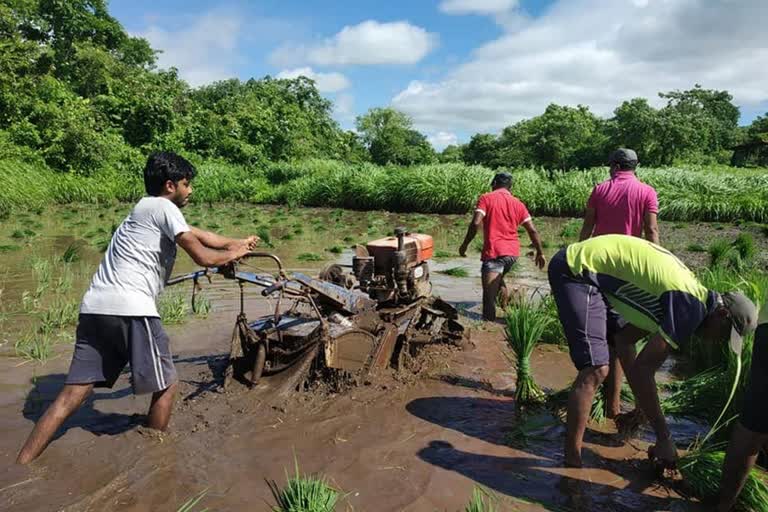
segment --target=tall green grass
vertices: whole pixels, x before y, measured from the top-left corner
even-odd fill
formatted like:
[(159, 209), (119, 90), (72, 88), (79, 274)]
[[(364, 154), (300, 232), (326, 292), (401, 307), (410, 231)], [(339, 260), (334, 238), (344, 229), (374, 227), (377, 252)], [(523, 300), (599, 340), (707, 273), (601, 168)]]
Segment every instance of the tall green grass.
[[(483, 167), (458, 164), (443, 164), (402, 167), (354, 164), (325, 160), (308, 160), (294, 163), (275, 163), (257, 167), (247, 167), (207, 161), (199, 166), (193, 201), (203, 203), (230, 201), (375, 210), (434, 213), (463, 213), (471, 210), (480, 194), (488, 190), (494, 171)], [(660, 217), (667, 220), (742, 221), (768, 222), (768, 173), (711, 172), (700, 168), (640, 169), (639, 177), (656, 188), (661, 206)], [(136, 200), (144, 194), (140, 173), (114, 172), (88, 177), (57, 173), (43, 166), (14, 160), (0, 161), (0, 179), (5, 184), (0, 191), (0, 217), (50, 204), (123, 202)], [(533, 215), (580, 216), (593, 185), (608, 178), (607, 170), (603, 168), (568, 172), (553, 172), (537, 169), (513, 168), (513, 192), (524, 201)]]

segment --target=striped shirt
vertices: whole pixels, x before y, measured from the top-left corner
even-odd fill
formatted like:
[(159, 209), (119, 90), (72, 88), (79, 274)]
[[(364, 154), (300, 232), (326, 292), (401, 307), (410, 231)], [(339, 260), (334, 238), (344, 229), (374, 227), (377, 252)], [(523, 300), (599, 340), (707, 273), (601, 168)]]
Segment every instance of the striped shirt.
[(716, 307), (717, 294), (706, 289), (683, 263), (666, 249), (639, 238), (623, 235), (605, 235), (570, 245), (567, 250), (567, 260), (571, 271), (599, 289), (611, 305), (627, 322), (650, 333), (660, 333), (675, 348), (690, 339), (703, 320)]

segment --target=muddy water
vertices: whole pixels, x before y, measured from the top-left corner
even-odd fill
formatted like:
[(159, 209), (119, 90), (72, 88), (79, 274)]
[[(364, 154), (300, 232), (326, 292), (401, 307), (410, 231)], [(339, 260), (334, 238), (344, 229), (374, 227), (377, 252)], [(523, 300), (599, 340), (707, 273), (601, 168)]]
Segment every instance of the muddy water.
[[(303, 472), (320, 472), (345, 494), (340, 509), (383, 511), (461, 510), (476, 485), (484, 486), (497, 498), (499, 510), (684, 510), (687, 506), (677, 495), (655, 486), (643, 461), (647, 435), (626, 444), (618, 442), (609, 424), (592, 426), (587, 434), (586, 470), (562, 469), (562, 426), (544, 431), (544, 438), (524, 450), (511, 449), (502, 440), (514, 417), (514, 374), (503, 345), (500, 326), (477, 323), (480, 307), (478, 252), (465, 259), (439, 253), (432, 267), (435, 293), (458, 305), (474, 332), (475, 349), (437, 355), (418, 378), (402, 381), (387, 375), (340, 395), (302, 394), (287, 400), (274, 397), (275, 384), (268, 381), (257, 390), (222, 393), (219, 382), (237, 301), (236, 286), (220, 279), (203, 290), (214, 306), (211, 316), (170, 327), (182, 388), (172, 423), (173, 432), (161, 437), (140, 427), (148, 399), (131, 395), (126, 374), (112, 390), (100, 390), (71, 418), (39, 461), (24, 469), (11, 464), (27, 433), (62, 386), (72, 348), (64, 338), (46, 364), (35, 364), (13, 357), (12, 341), (39, 321), (39, 310), (22, 303), (40, 284), (32, 268), (37, 260), (50, 260), (55, 273), (69, 272), (72, 282), (54, 293), (77, 302), (100, 258), (100, 249), (110, 230), (128, 211), (126, 205), (106, 209), (64, 208), (8, 221), (0, 225), (0, 245), (4, 246), (2, 275), (2, 332), (4, 355), (0, 360), (0, 510), (175, 510), (188, 498), (207, 488), (204, 504), (212, 510), (268, 510), (272, 500), (265, 478), (282, 482), (297, 460)], [(462, 239), (466, 217), (386, 214), (303, 209), (281, 215), (276, 208), (190, 207), (186, 216), (201, 227), (241, 236), (268, 222), (274, 249), (290, 269), (312, 273), (328, 262), (350, 260), (349, 245), (385, 235), (391, 226), (403, 224), (435, 236), (437, 251), (453, 252)], [(539, 384), (555, 390), (566, 386), (575, 375), (566, 353), (546, 345), (534, 354), (532, 365)], [(509, 285), (531, 288), (544, 286), (544, 276), (524, 257)], [(538, 224), (553, 250), (568, 239), (560, 236), (565, 220), (543, 219)], [(253, 291), (246, 305), (250, 317), (268, 310), (271, 305)], [(723, 230), (680, 227), (693, 241)], [(79, 261), (66, 264), (56, 261), (72, 243), (78, 247)], [(702, 429), (696, 425), (676, 424), (676, 437), (689, 438)], [(463, 265), (470, 276), (454, 279), (439, 271)], [(176, 272), (193, 269), (192, 261), (181, 255)], [(56, 283), (39, 294), (43, 308)], [(308, 252), (319, 255), (321, 261), (306, 261)], [(26, 226), (37, 234), (17, 236)]]

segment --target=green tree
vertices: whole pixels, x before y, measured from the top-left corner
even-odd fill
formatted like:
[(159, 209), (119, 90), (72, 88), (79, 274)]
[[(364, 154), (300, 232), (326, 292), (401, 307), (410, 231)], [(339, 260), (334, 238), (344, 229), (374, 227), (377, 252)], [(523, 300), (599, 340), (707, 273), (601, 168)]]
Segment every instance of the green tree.
[(369, 110), (366, 114), (356, 117), (356, 128), (363, 142), (368, 148), (373, 162), (382, 165), (390, 164), (405, 165), (428, 163), (436, 161), (436, 154), (424, 135), (412, 128), (412, 121), (408, 116), (392, 108), (376, 108)]
[(461, 163), (463, 160), (463, 147), (459, 145), (447, 145), (443, 150), (438, 156), (438, 160), (442, 163)]

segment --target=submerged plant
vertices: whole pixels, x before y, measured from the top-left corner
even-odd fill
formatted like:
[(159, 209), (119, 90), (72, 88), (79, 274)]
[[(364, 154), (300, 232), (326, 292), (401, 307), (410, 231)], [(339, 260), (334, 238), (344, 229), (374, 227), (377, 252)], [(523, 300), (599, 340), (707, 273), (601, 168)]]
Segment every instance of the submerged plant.
[(44, 362), (50, 358), (56, 341), (48, 334), (31, 333), (23, 336), (18, 339), (14, 345), (16, 355), (29, 360), (33, 360), (39, 362)]
[(515, 396), (517, 405), (541, 402), (545, 399), (544, 393), (534, 381), (530, 368), (530, 357), (535, 347), (550, 323), (554, 320), (540, 303), (534, 303), (531, 299), (523, 298), (506, 309), (505, 325), (505, 334), (507, 342), (517, 358), (516, 367), (517, 375)]
[(452, 267), (438, 272), (443, 274), (448, 275), (452, 277), (467, 277), (469, 274), (466, 268), (462, 266)]

